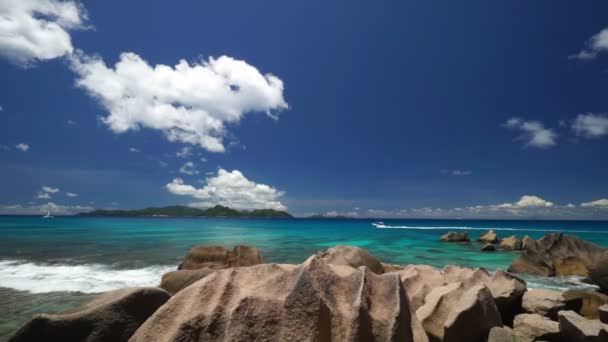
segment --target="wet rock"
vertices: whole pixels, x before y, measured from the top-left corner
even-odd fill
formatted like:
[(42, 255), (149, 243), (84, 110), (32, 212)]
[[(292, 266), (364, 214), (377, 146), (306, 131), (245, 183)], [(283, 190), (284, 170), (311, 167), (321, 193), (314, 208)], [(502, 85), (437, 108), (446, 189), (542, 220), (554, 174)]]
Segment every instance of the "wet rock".
[[(606, 263), (601, 263), (601, 259), (606, 249), (586, 241), (574, 236), (570, 236), (559, 233), (546, 234), (546, 235), (536, 242), (526, 241), (524, 243), (526, 247), (520, 257), (513, 261), (509, 269), (510, 272), (523, 273), (545, 276), (564, 276), (568, 275), (591, 276), (592, 279), (599, 284), (605, 275), (608, 282), (608, 267)], [(591, 268), (597, 269), (595, 278), (589, 272)], [(605, 257), (608, 262), (608, 253)]]
[(11, 342), (32, 341), (42, 342), (47, 341), (60, 341), (64, 342), (79, 341), (95, 342), (100, 341), (127, 341), (140, 325), (171, 297), (167, 292), (158, 288), (147, 288), (130, 288), (117, 290), (105, 293), (99, 296), (92, 301), (78, 308), (61, 312), (53, 315), (44, 314), (38, 315), (16, 332), (9, 340)]
[(501, 318), (490, 291), (485, 285), (478, 285), (467, 288), (462, 282), (458, 282), (433, 289), (426, 297), (425, 304), (416, 311), (416, 315), (429, 336), (430, 340), (447, 342), (460, 341), (485, 341), (493, 327), (502, 325)]
[(263, 263), (263, 260), (257, 248), (243, 245), (236, 245), (231, 252), (222, 246), (197, 246), (192, 248), (187, 255), (181, 265), (181, 270), (193, 270), (207, 268), (216, 270), (234, 267), (250, 266)]
[(608, 324), (608, 304), (604, 304), (598, 308), (599, 318), (601, 322), (606, 323)]
[(605, 304), (608, 304), (608, 296), (598, 292), (594, 291), (572, 290), (568, 290), (563, 293), (564, 298), (568, 301), (579, 299), (582, 303), (580, 310), (575, 311), (587, 318), (591, 319), (595, 319), (599, 318), (599, 307)]
[(216, 271), (178, 293), (149, 318), (134, 334), (130, 341), (208, 341), (213, 340), (236, 341), (337, 341), (350, 340), (415, 341), (414, 335), (424, 342), (426, 336), (410, 310), (406, 294), (397, 273), (377, 275), (365, 267), (356, 268), (328, 264), (316, 254), (300, 265), (267, 264)]
[(522, 307), (526, 312), (540, 315), (548, 317), (552, 319), (557, 319), (557, 312), (563, 310), (580, 310), (582, 303), (582, 299), (578, 298), (573, 298), (569, 300), (566, 300), (561, 292), (544, 289), (533, 289), (526, 292), (523, 296)]
[(551, 320), (547, 317), (536, 314), (519, 314), (514, 319), (514, 333), (530, 340), (535, 341), (543, 340), (550, 341), (560, 341), (561, 337), (559, 323)]
[(380, 261), (367, 251), (359, 247), (351, 246), (338, 245), (318, 254), (318, 256), (329, 264), (348, 266), (355, 268), (362, 266), (365, 266), (373, 272), (377, 274), (384, 274), (384, 268)]
[(200, 268), (202, 269), (190, 270), (182, 270), (174, 271), (166, 273), (162, 276), (160, 287), (165, 290), (171, 295), (173, 295), (195, 282), (203, 278), (213, 272), (214, 270), (207, 268)]
[(509, 236), (511, 237), (503, 238), (500, 243), (500, 248), (504, 250), (521, 250), (523, 245), (523, 243), (521, 239), (516, 236)]
[(467, 232), (449, 232), (441, 236), (441, 241), (446, 242), (470, 242), (469, 236)]
[(487, 244), (491, 244), (496, 243), (499, 241), (498, 236), (494, 230), (489, 230), (488, 232), (479, 237), (477, 241), (480, 242), (486, 243)]
[(496, 247), (492, 244), (488, 244), (484, 245), (481, 249), (481, 251), (487, 252), (490, 251), (495, 251), (496, 249)]
[(568, 341), (581, 342), (603, 342), (608, 341), (608, 325), (603, 323), (598, 320), (590, 320), (583, 317), (573, 311), (560, 311), (558, 314), (559, 323), (561, 332)]

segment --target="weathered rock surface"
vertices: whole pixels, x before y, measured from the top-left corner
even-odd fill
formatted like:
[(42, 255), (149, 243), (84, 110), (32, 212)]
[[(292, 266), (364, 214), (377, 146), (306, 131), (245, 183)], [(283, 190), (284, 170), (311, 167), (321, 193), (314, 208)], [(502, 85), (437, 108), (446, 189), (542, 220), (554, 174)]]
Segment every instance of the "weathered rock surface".
[(502, 326), (501, 316), (492, 297), (490, 290), (484, 285), (467, 286), (461, 282), (457, 282), (434, 289), (426, 296), (425, 304), (416, 311), (417, 316), (431, 340), (448, 342), (457, 341), (485, 341), (493, 327)]
[(533, 340), (526, 337), (517, 335), (511, 328), (507, 327), (495, 327), (490, 330), (489, 338), (488, 336), (488, 342), (532, 342)]
[[(525, 249), (518, 259), (513, 261), (509, 269), (510, 272), (524, 273), (545, 276), (561, 276), (570, 275), (591, 276), (598, 284), (605, 278), (608, 282), (608, 267), (606, 263), (601, 263), (602, 256), (608, 260), (608, 255), (603, 255), (606, 249), (586, 241), (574, 236), (570, 236), (559, 233), (545, 234), (547, 235), (535, 242), (527, 241), (524, 243)], [(590, 273), (590, 268), (596, 269), (594, 278)]]
[(563, 296), (562, 292), (543, 289), (533, 289), (528, 291), (523, 296), (522, 307), (527, 313), (537, 314), (548, 317), (552, 319), (557, 319), (557, 312), (563, 310), (572, 310), (579, 311), (582, 305), (582, 298), (572, 298), (568, 300)]
[(561, 337), (559, 323), (555, 322), (544, 316), (536, 314), (518, 314), (514, 320), (514, 333), (534, 341), (544, 340), (549, 341), (560, 341)]
[(498, 236), (494, 230), (489, 230), (488, 232), (479, 237), (477, 241), (480, 242), (487, 243), (485, 244), (490, 244), (497, 243), (499, 240)]
[(569, 341), (578, 342), (603, 342), (608, 341), (608, 326), (598, 320), (590, 320), (583, 317), (573, 311), (560, 311), (558, 315), (561, 334)]
[(171, 295), (173, 295), (195, 282), (205, 277), (215, 271), (207, 267), (199, 269), (193, 270), (182, 270), (172, 271), (167, 273), (162, 276), (160, 287), (165, 290)]
[(579, 299), (582, 301), (582, 306), (577, 312), (587, 318), (591, 319), (595, 319), (599, 318), (599, 307), (605, 304), (608, 304), (608, 296), (598, 292), (594, 291), (572, 290), (568, 290), (563, 293), (564, 298), (568, 301)]
[(449, 232), (441, 236), (441, 241), (448, 242), (470, 242), (470, 240), (469, 236), (467, 232)]
[(181, 266), (182, 270), (192, 270), (204, 268), (208, 268), (216, 270), (220, 269), (224, 269), (232, 267), (250, 266), (263, 263), (263, 260), (257, 248), (249, 246), (237, 245), (229, 252), (224, 246), (196, 246), (191, 249), (185, 258)]
[(601, 322), (606, 323), (608, 324), (608, 304), (604, 304), (598, 308), (599, 315), (598, 315)]
[(359, 247), (351, 246), (338, 245), (318, 254), (318, 256), (329, 264), (336, 265), (351, 266), (349, 267), (357, 268), (361, 266), (365, 266), (373, 272), (377, 274), (384, 274), (384, 268), (380, 261), (367, 251)]
[(523, 245), (523, 244), (522, 240), (518, 237), (513, 235), (514, 236), (506, 237), (508, 238), (503, 238), (500, 243), (500, 248), (504, 250), (521, 250)]
[(484, 245), (481, 249), (481, 251), (487, 252), (490, 251), (495, 251), (496, 249), (496, 247), (492, 244), (488, 244)]
[(146, 341), (198, 341), (219, 340), (242, 341), (266, 340), (271, 341), (339, 341), (348, 340), (415, 341), (426, 341), (426, 336), (410, 310), (409, 303), (402, 284), (396, 273), (377, 275), (363, 267), (356, 269), (348, 266), (330, 265), (318, 256), (313, 256), (301, 265), (289, 265), (267, 264), (216, 271), (176, 294), (141, 326), (131, 338), (131, 342)]
[(589, 276), (594, 283), (598, 285), (603, 292), (608, 293), (608, 251), (603, 252), (598, 258), (595, 263), (589, 266)]
[(64, 342), (79, 341), (95, 342), (100, 341), (127, 341), (142, 323), (170, 298), (169, 294), (160, 288), (127, 288), (104, 293), (92, 301), (80, 307), (53, 315), (44, 314), (38, 315), (16, 332), (8, 341), (14, 342), (27, 341), (60, 341)]
[(404, 269), (399, 271), (398, 273), (408, 296), (412, 310), (415, 311), (424, 304), (424, 300), (427, 294), (434, 288), (445, 285), (442, 273), (433, 267), (426, 265), (407, 265)]

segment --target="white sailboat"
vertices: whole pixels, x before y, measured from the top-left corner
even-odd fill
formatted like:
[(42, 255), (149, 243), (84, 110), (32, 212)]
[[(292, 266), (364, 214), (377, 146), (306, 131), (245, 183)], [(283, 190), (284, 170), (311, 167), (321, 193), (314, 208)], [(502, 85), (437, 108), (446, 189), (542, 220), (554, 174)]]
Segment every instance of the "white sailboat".
[(51, 214), (51, 204), (49, 201), (47, 208), (47, 214), (42, 218), (53, 218), (53, 216)]

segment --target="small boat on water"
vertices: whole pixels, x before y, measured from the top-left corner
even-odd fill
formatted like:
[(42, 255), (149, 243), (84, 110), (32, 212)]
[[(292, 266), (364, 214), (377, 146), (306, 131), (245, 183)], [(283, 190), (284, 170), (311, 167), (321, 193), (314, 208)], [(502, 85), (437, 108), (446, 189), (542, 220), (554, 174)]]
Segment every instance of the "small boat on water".
[(380, 221), (379, 222), (375, 222), (371, 224), (373, 225), (377, 228), (386, 228), (386, 224), (385, 226), (384, 222)]
[(47, 214), (42, 217), (43, 218), (47, 219), (52, 218), (54, 217), (51, 214), (51, 203), (49, 202), (47, 206)]

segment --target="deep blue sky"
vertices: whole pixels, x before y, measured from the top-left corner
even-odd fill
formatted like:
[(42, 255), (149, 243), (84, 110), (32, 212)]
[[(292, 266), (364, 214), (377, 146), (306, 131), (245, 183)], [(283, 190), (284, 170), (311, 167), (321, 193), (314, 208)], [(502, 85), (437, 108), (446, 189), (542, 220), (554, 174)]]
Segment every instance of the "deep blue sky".
[[(608, 26), (607, 1), (357, 1), (85, 1), (91, 29), (70, 31), (73, 45), (86, 53), (98, 55), (112, 67), (122, 52), (134, 52), (152, 64), (174, 65), (179, 61), (226, 55), (243, 60), (264, 73), (273, 73), (285, 83), (284, 98), (290, 106), (275, 121), (262, 113), (247, 113), (239, 123), (226, 126), (231, 140), (240, 142), (221, 154), (193, 148), (208, 160), (176, 158), (175, 154), (184, 144), (168, 141), (159, 130), (145, 129), (116, 134), (98, 119), (109, 112), (75, 84), (76, 77), (65, 58), (40, 61), (27, 69), (5, 58), (0, 63), (0, 144), (10, 147), (0, 152), (0, 205), (38, 205), (47, 201), (34, 198), (43, 185), (61, 189), (53, 198), (54, 204), (132, 208), (193, 202), (191, 198), (171, 194), (163, 187), (177, 176), (195, 186), (209, 172), (238, 169), (249, 179), (286, 192), (280, 201), (296, 214), (332, 211), (345, 212), (428, 207), (449, 208), (517, 202), (524, 195), (534, 195), (558, 205), (578, 204), (608, 198), (608, 134), (589, 139), (575, 133), (571, 126), (578, 113), (608, 113), (608, 52), (586, 62), (567, 57), (582, 50), (589, 38)], [(531, 146), (519, 138), (518, 129), (504, 125), (512, 117), (539, 122), (557, 135), (554, 145), (542, 148)], [(191, 176), (177, 172), (187, 160), (193, 160), (200, 174)], [(25, 153), (14, 148), (17, 143), (27, 143), (31, 148)], [(77, 197), (63, 196), (65, 192), (78, 193)], [(453, 175), (456, 169), (468, 175)]]

